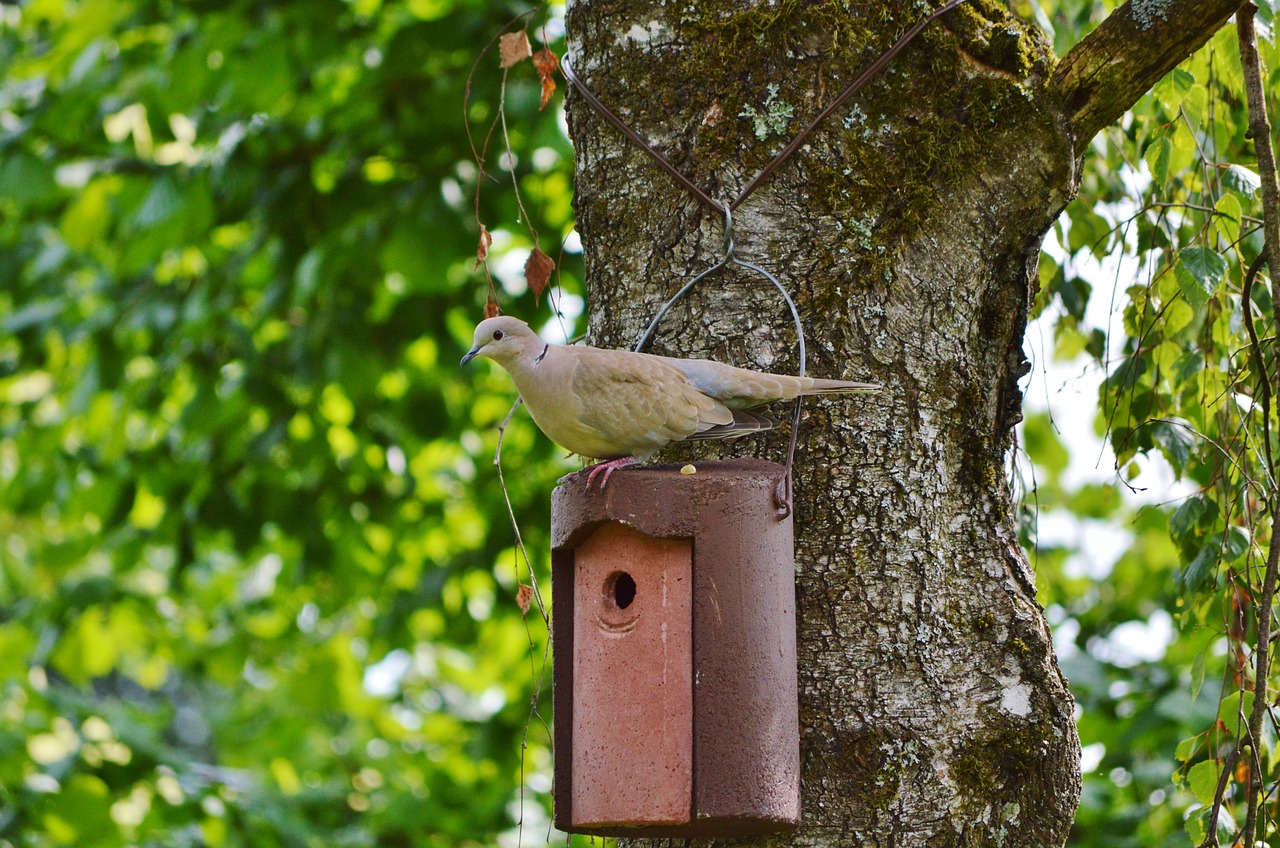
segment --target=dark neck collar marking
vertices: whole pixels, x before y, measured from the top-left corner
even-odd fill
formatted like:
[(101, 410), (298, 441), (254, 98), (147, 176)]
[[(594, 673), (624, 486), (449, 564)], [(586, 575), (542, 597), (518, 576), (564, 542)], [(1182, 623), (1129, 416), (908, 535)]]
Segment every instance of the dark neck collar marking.
[(542, 352), (537, 356), (535, 360), (535, 364), (540, 363), (546, 355), (549, 349), (549, 343), (544, 343), (544, 348)]

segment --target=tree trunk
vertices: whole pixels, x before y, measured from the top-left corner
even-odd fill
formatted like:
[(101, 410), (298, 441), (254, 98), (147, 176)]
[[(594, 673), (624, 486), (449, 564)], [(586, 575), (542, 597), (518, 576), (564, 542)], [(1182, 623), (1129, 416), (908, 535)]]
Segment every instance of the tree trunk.
[[(1017, 541), (1003, 464), (1020, 414), (1019, 379), (1028, 369), (1021, 347), (1042, 236), (1076, 190), (1077, 118), (1092, 131), (1120, 114), (1054, 74), (1056, 60), (1043, 34), (990, 0), (972, 0), (926, 29), (875, 82), (829, 120), (735, 215), (737, 254), (771, 270), (795, 297), (806, 330), (810, 375), (876, 381), (886, 388), (877, 396), (809, 402), (801, 429), (794, 473), (804, 822), (797, 833), (758, 841), (778, 845), (1060, 846), (1066, 838), (1081, 789), (1072, 697), (1058, 668), (1026, 558)], [(891, 2), (577, 0), (567, 22), (578, 73), (603, 100), (712, 196), (727, 200), (851, 80), (923, 15), (917, 7)], [(589, 284), (591, 344), (632, 346), (666, 297), (721, 256), (722, 222), (579, 99), (570, 97), (570, 127), (577, 154), (576, 200)], [(740, 269), (715, 274), (668, 315), (653, 350), (672, 355), (709, 357), (764, 370), (795, 372), (796, 340), (788, 311), (768, 281)], [(730, 445), (733, 452), (783, 459), (786, 432)], [(1160, 26), (1178, 26), (1185, 8), (1207, 35), (1206, 4), (1166, 4)], [(1184, 53), (1142, 66), (1161, 73), (1200, 43), (1191, 38)], [(1133, 62), (1118, 40), (1106, 69)]]

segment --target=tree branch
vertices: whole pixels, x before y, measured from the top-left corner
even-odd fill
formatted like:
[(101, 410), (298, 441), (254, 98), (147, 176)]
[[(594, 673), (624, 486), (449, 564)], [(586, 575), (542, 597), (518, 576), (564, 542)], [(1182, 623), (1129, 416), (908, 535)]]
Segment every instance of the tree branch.
[[(1272, 624), (1272, 608), (1274, 601), (1280, 563), (1280, 538), (1273, 524), (1272, 532), (1261, 592), (1255, 606), (1255, 620), (1256, 634), (1254, 696), (1248, 723), (1247, 738), (1250, 750), (1249, 784), (1247, 788), (1247, 816), (1243, 836), (1243, 845), (1253, 845), (1260, 795), (1264, 787), (1261, 764), (1262, 722), (1269, 703), (1270, 640)], [(1273, 499), (1272, 508), (1274, 514), (1275, 504)]]
[[(1265, 240), (1263, 248), (1274, 284), (1280, 263), (1280, 188), (1266, 107), (1266, 99), (1254, 23), (1255, 5), (1246, 1), (1237, 15), (1238, 40), (1250, 119), (1248, 135), (1254, 140), (1261, 186)], [(1255, 608), (1257, 646), (1255, 650), (1254, 698), (1248, 726), (1248, 737), (1252, 750), (1246, 824), (1243, 831), (1243, 845), (1254, 845), (1260, 796), (1264, 789), (1259, 752), (1262, 745), (1262, 721), (1270, 702), (1270, 648), (1274, 599), (1277, 586), (1280, 555), (1280, 537), (1276, 525), (1277, 495), (1273, 492), (1269, 499), (1272, 522), (1268, 559), (1262, 589)], [(1280, 304), (1273, 304), (1275, 318), (1280, 321)]]
[(1059, 91), (1068, 119), (1075, 129), (1074, 151), (1080, 155), (1097, 132), (1114, 122), (1161, 78), (1208, 40), (1240, 5), (1240, 0), (1130, 0), (1111, 14), (1098, 28), (1067, 52), (1055, 70), (1051, 85)]
[[(1238, 38), (1250, 120), (1247, 136), (1253, 140), (1261, 185), (1259, 190), (1263, 216), (1264, 245), (1263, 250), (1273, 284), (1280, 272), (1280, 179), (1277, 175), (1277, 163), (1271, 140), (1271, 127), (1267, 113), (1267, 103), (1254, 23), (1256, 8), (1252, 2), (1246, 2), (1238, 16)], [(1276, 320), (1280, 322), (1280, 303), (1274, 306)]]

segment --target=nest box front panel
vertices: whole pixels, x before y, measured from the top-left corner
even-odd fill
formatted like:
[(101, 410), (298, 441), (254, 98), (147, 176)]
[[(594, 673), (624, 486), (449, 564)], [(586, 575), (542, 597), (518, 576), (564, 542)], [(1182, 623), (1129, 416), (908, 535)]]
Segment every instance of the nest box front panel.
[(574, 553), (573, 624), (573, 671), (574, 691), (571, 807), (574, 826), (683, 824), (691, 820), (693, 784), (693, 744), (692, 545), (688, 539), (654, 539), (620, 523), (608, 523), (596, 530)]

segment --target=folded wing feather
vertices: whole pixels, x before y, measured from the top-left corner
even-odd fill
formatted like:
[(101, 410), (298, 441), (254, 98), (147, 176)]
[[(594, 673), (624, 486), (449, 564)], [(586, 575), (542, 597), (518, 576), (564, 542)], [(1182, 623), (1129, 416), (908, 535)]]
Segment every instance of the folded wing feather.
[(624, 352), (600, 350), (598, 354), (578, 356), (573, 372), (571, 390), (579, 409), (580, 420), (605, 442), (616, 447), (617, 455), (630, 455), (645, 460), (669, 443), (693, 438), (717, 428), (734, 428), (735, 413), (717, 400), (698, 390), (681, 370), (656, 357), (640, 357)]

